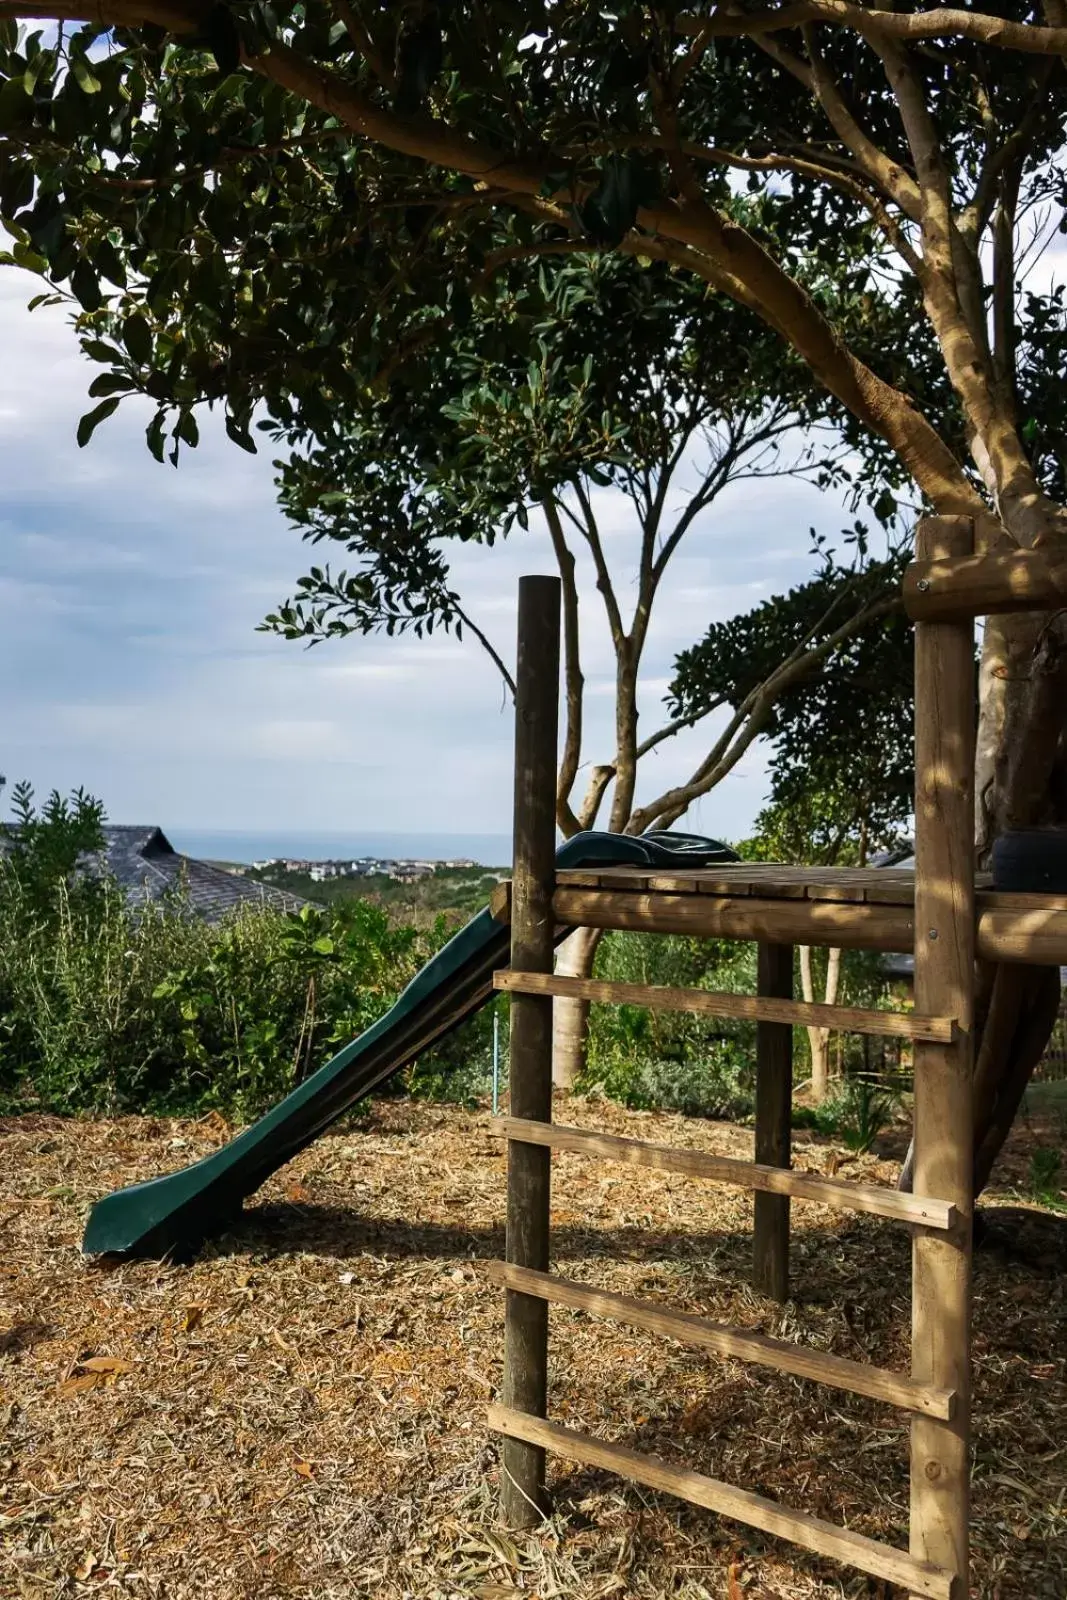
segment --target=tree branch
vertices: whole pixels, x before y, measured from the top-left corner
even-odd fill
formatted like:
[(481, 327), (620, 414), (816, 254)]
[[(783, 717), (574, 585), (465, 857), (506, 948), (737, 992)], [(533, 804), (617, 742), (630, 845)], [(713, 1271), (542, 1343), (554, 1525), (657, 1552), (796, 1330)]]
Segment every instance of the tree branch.
[(584, 681), (580, 660), (579, 599), (575, 575), (575, 558), (567, 543), (555, 496), (547, 495), (541, 503), (550, 534), (562, 584), (564, 652), (565, 732), (557, 779), (557, 821), (566, 838), (581, 830), (584, 825), (572, 809), (570, 797), (579, 768), (583, 735)]
[(597, 577), (597, 587), (602, 596), (607, 614), (613, 644), (618, 654), (626, 643), (627, 638), (620, 609), (604, 553), (594, 512), (584, 485), (580, 480), (576, 480), (573, 486), (582, 511), (583, 520), (579, 525), (591, 552)]
[(721, 696), (699, 710), (666, 724), (639, 744), (636, 751), (636, 756), (639, 760), (670, 738), (691, 727), (728, 703), (725, 696)]
[(901, 13), (875, 6), (851, 4), (846, 0), (800, 0), (796, 3), (758, 12), (718, 12), (712, 19), (683, 14), (675, 19), (675, 26), (683, 35), (700, 35), (709, 39), (719, 37), (757, 37), (770, 33), (797, 28), (809, 22), (823, 22), (851, 28), (863, 35), (891, 37), (905, 41), (960, 38), (1022, 52), (1044, 55), (1067, 55), (1067, 27), (1044, 27), (941, 5), (930, 10)]
[(514, 697), (516, 690), (514, 678), (502, 658), (486, 635), (459, 606), (455, 604), (454, 611), (462, 627), (466, 628), (479, 642), (498, 670), (509, 693)]
[(813, 30), (805, 29), (805, 39), (811, 65), (811, 87), (829, 122), (853, 156), (862, 171), (914, 221), (920, 219), (922, 202), (919, 183), (871, 140), (858, 124), (833, 80), (814, 42)]
[(840, 596), (794, 649), (790, 656), (744, 697), (723, 732), (688, 782), (671, 788), (633, 814), (629, 831), (642, 833), (655, 823), (667, 827), (681, 816), (696, 799), (709, 792), (731, 771), (769, 722), (778, 698), (808, 678), (833, 652), (870, 622), (901, 608), (900, 596), (894, 595), (865, 606), (812, 649), (807, 648), (811, 639), (840, 602)]
[(356, 50), (365, 60), (383, 86), (391, 90), (395, 90), (395, 74), (379, 51), (370, 30), (347, 0), (329, 0), (331, 7), (343, 23)]

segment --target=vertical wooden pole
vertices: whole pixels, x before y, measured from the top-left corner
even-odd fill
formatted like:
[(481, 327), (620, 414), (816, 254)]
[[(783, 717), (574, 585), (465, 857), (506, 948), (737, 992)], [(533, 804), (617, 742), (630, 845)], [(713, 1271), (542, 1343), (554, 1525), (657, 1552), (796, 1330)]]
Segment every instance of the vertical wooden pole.
[[(972, 1215), (972, 1096), (975, 909), (974, 896), (974, 792), (975, 682), (973, 623), (918, 623), (915, 629), (916, 811), (915, 1002), (918, 1011), (956, 1017), (961, 1032), (951, 1046), (916, 1042), (914, 1053), (914, 1192), (951, 1201), (962, 1218), (953, 1235), (915, 1231), (913, 1243), (912, 1373), (917, 1380), (957, 1392), (956, 1415), (949, 1423), (914, 1417), (911, 1434), (911, 1553), (952, 1573), (954, 1600), (966, 1600), (969, 1590), (970, 1350)], [(916, 532), (917, 559), (965, 555), (973, 550), (973, 522), (967, 517), (924, 518)]]
[[(520, 580), (517, 649), (513, 868), (511, 914), (511, 963), (513, 970), (552, 973), (555, 930), (551, 910), (554, 882), (555, 812), (560, 644), (561, 584), (555, 577), (525, 577)], [(549, 1267), (550, 1149), (511, 1141), (508, 1150), (506, 1260), (542, 1271)], [(510, 1112), (512, 1117), (551, 1120), (553, 1014), (551, 997), (513, 994), (510, 1015)], [(507, 1289), (502, 1399), (508, 1407), (544, 1418), (547, 1400), (547, 1301)], [(535, 1526), (546, 1509), (544, 1449), (507, 1437), (502, 1444), (501, 1510), (506, 1522), (513, 1527)]]
[[(792, 1028), (789, 1024), (757, 1023), (756, 1062), (755, 1161), (788, 1169), (791, 1163), (791, 1118), (793, 1077)], [(757, 1291), (783, 1303), (789, 1296), (790, 1197), (760, 1192), (754, 1196), (753, 1284)], [(793, 998), (793, 949), (791, 945), (759, 943), (757, 993), (762, 996)]]

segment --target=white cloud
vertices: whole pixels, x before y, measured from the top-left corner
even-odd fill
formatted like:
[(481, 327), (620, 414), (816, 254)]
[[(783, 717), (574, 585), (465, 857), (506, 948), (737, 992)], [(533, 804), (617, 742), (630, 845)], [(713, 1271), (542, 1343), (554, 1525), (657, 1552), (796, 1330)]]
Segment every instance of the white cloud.
[[(202, 448), (186, 454), (178, 471), (155, 464), (144, 446), (147, 405), (126, 403), (82, 451), (73, 437), (92, 376), (60, 308), (24, 309), (36, 283), (9, 270), (0, 279), (0, 712), (5, 730), (0, 772), (63, 789), (82, 783), (103, 797), (113, 818), (189, 828), (507, 832), (511, 805), (511, 719), (496, 670), (473, 639), (357, 638), (308, 651), (255, 631), (263, 615), (290, 592), (311, 557), (275, 507), (269, 453), (251, 458), (225, 440), (218, 417), (202, 419)], [(702, 520), (671, 567), (650, 632), (642, 699), (643, 726), (657, 727), (674, 656), (708, 625), (807, 575), (809, 524), (834, 531), (845, 519), (809, 485), (739, 484)], [(517, 580), (521, 573), (554, 570), (550, 541), (536, 519), (530, 531), (495, 549), (461, 547), (453, 571), (467, 605), (506, 659), (513, 655)], [(589, 691), (586, 759), (600, 761), (610, 755), (614, 658), (589, 559), (579, 559), (584, 657)], [(755, 750), (687, 822), (732, 837), (743, 832), (762, 799), (763, 759)], [(624, 611), (633, 606), (634, 529), (619, 495), (597, 495)], [(645, 797), (687, 776), (702, 748), (691, 731), (664, 745), (641, 784)]]

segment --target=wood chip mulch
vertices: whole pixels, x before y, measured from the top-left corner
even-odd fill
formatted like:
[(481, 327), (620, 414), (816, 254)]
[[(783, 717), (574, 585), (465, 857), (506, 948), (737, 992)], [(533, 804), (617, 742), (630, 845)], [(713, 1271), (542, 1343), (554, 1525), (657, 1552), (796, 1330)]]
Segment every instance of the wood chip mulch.
[[(483, 1112), (385, 1100), (364, 1121), (320, 1140), (256, 1196), (239, 1231), (212, 1243), (192, 1265), (86, 1263), (78, 1249), (88, 1205), (105, 1192), (183, 1165), (216, 1147), (229, 1133), (220, 1122), (10, 1120), (0, 1124), (0, 1597), (124, 1595), (172, 1600), (509, 1600), (660, 1600), (887, 1598), (885, 1586), (603, 1473), (550, 1462), (556, 1512), (535, 1534), (508, 1534), (497, 1522), (498, 1453), (483, 1416), (501, 1378), (502, 1294), (484, 1281), (483, 1262), (503, 1253), (504, 1159)], [(576, 1313), (553, 1309), (551, 1415), (907, 1547), (906, 1419), (877, 1403), (702, 1353)], [(747, 1287), (752, 1196), (674, 1175), (605, 1165), (561, 1154), (554, 1165), (554, 1263), (564, 1274), (847, 1356), (907, 1370), (910, 1241), (891, 1223), (794, 1204), (793, 1301), (779, 1308)], [(976, 1256), (974, 1594), (994, 1600), (1063, 1600), (1067, 1592), (1067, 1216), (1018, 1201), (1032, 1140), (1050, 1136), (1025, 1124), (1013, 1137), (999, 1192), (989, 1196), (990, 1244)], [(751, 1155), (751, 1133), (737, 1127), (583, 1101), (559, 1107), (561, 1120), (732, 1155)], [(892, 1183), (897, 1165), (799, 1133), (796, 1165)]]

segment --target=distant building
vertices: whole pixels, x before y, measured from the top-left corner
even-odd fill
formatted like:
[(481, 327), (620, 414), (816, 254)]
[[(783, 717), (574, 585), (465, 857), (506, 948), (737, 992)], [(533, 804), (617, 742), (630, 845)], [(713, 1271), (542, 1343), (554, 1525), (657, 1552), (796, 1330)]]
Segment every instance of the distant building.
[(208, 921), (217, 921), (229, 912), (242, 907), (263, 907), (290, 912), (299, 910), (305, 902), (295, 896), (272, 886), (257, 883), (213, 864), (177, 853), (159, 827), (108, 824), (103, 829), (105, 837), (104, 868), (125, 891), (130, 907), (161, 903), (168, 895), (181, 896), (188, 908)]

